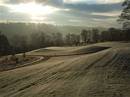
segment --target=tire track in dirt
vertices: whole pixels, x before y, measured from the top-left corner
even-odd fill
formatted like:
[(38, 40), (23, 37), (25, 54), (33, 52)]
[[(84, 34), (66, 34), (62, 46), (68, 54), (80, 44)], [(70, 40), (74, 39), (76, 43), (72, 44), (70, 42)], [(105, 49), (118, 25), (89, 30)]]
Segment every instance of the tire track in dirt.
[[(58, 70), (59, 72), (60, 70), (65, 68), (69, 66), (71, 64), (67, 64), (63, 66), (62, 67), (55, 70), (52, 69), (52, 72), (51, 70), (47, 72), (51, 73), (55, 73), (53, 75), (49, 75), (45, 78), (43, 77), (33, 83), (29, 84), (31, 85), (25, 86), (25, 89), (20, 89), (24, 92), (24, 90), (25, 92), (27, 88), (28, 89), (38, 84), (43, 81), (43, 83), (41, 84), (45, 83), (44, 84), (52, 82), (51, 83), (47, 88), (46, 86), (46, 90), (45, 88), (46, 92), (48, 89), (48, 92), (51, 88), (48, 87), (52, 86), (56, 85), (54, 84), (59, 78), (58, 76), (60, 76), (56, 74), (58, 74)], [(72, 60), (72, 63), (76, 62), (77, 59), (78, 61), (77, 57), (73, 62)], [(44, 82), (45, 79), (47, 81)], [(54, 86), (56, 87), (58, 85)], [(17, 91), (16, 95), (18, 93)], [(62, 65), (63, 65), (63, 64), (62, 63)], [(54, 69), (55, 69), (55, 68), (54, 67)], [(43, 74), (43, 76), (44, 76), (44, 75)], [(71, 74), (71, 76), (72, 76), (72, 75)], [(71, 77), (70, 76), (70, 78), (71, 78)], [(34, 83), (35, 83), (35, 84), (34, 85)], [(20, 90), (20, 92), (21, 92), (21, 91)]]
[[(88, 70), (85, 74), (86, 74), (86, 77), (82, 78), (82, 83), (81, 81), (82, 85), (80, 85), (80, 86), (77, 93), (76, 92), (76, 97), (81, 97), (81, 95), (82, 93), (83, 95), (82, 90), (85, 84), (84, 82), (86, 81), (87, 77), (87, 72), (89, 72), (90, 69), (94, 67), (94, 66), (98, 67), (97, 66), (99, 67), (100, 64), (97, 62), (99, 62), (103, 61), (107, 59), (107, 61), (103, 63), (102, 64), (100, 67), (102, 67), (102, 68), (107, 66), (109, 64), (116, 61), (118, 58), (118, 52), (116, 51), (112, 53), (112, 51), (108, 51), (106, 54), (99, 59), (94, 62), (87, 67), (86, 69)], [(111, 55), (111, 59), (110, 57)]]
[[(55, 88), (57, 87), (58, 90), (58, 87), (60, 88), (63, 87), (64, 85), (67, 85), (65, 83), (67, 83), (69, 80), (71, 80), (71, 83), (76, 82), (76, 81), (79, 81), (79, 77), (82, 75), (83, 76), (84, 71), (80, 71), (80, 72), (78, 72), (76, 71), (76, 72), (72, 72), (72, 73), (68, 75), (66, 80), (62, 80), (62, 84), (58, 85), (58, 87), (57, 87), (57, 84), (54, 84), (52, 83), (51, 88), (49, 87), (49, 90), (48, 89), (45, 89), (46, 90), (46, 92), (52, 91), (52, 86), (54, 88), (54, 90), (56, 90)], [(108, 55), (108, 53), (105, 54), (102, 57), (96, 60), (97, 60), (90, 64), (90, 65), (87, 65), (87, 70), (86, 71), (89, 70), (91, 67), (93, 67), (93, 64), (95, 64), (97, 61), (100, 61), (104, 57)], [(82, 79), (80, 79), (81, 81)], [(72, 66), (73, 67), (74, 65)], [(53, 95), (56, 96), (56, 95)], [(86, 69), (86, 68), (85, 69)], [(85, 72), (86, 73), (86, 72)], [(56, 80), (57, 81), (57, 80)], [(54, 88), (55, 87), (55, 88)]]
[[(59, 78), (58, 79), (59, 74), (58, 76), (57, 73), (52, 76), (52, 74), (49, 78), (48, 76), (48, 79), (52, 78), (50, 79), (52, 80), (48, 80), (50, 81), (46, 83), (50, 83), (52, 84), (48, 84), (50, 85), (46, 87), (46, 90), (45, 88), (42, 90), (41, 90), (42, 92), (44, 89), (44, 93), (46, 91), (47, 92), (52, 91), (52, 86), (53, 88), (56, 87), (54, 88), (58, 87), (56, 88), (60, 87), (65, 84), (66, 81), (71, 80), (76, 80), (77, 77), (81, 75), (81, 72), (74, 72), (73, 74), (73, 72), (67, 76), (66, 79), (68, 80), (63, 81), (62, 84), (57, 86), (58, 85), (53, 83), (57, 83)], [(32, 83), (24, 88), (26, 88), (27, 89), (22, 89), (23, 92), (27, 91), (25, 90), (28, 89), (34, 86), (39, 83), (41, 81), (46, 79), (42, 78), (40, 79), (35, 82), (36, 84)], [(64, 65), (66, 66), (58, 69), (60, 70), (64, 68), (67, 67), (68, 67), (68, 65)], [(98, 61), (95, 61), (95, 62), (87, 66), (90, 67), (86, 69), (89, 69), (91, 67), (89, 66), (93, 64)], [(101, 60), (104, 56), (108, 55), (106, 53), (105, 55), (101, 57), (102, 58), (98, 60)], [(74, 66), (73, 64), (71, 67), (69, 65), (69, 68), (73, 67)], [(72, 62), (76, 62), (76, 60), (74, 61)], [(16, 95), (18, 93), (17, 91)], [(78, 60), (80, 59), (76, 59)], [(55, 70), (55, 72), (56, 72), (56, 71)], [(57, 70), (57, 72), (58, 72), (58, 71)], [(54, 77), (54, 78), (53, 79), (53, 77)], [(45, 84), (45, 83), (44, 82), (44, 84)]]
[[(50, 70), (44, 71), (44, 72), (41, 71), (41, 72), (38, 72), (36, 75), (38, 75), (40, 73), (40, 75), (42, 75), (42, 76), (46, 76), (47, 73), (49, 73), (50, 74), (51, 73), (51, 68), (53, 72), (53, 69), (57, 69), (60, 65), (62, 65), (63, 62), (59, 64), (56, 64), (57, 66), (54, 66), (49, 69)], [(35, 85), (35, 83), (38, 83), (40, 80), (45, 79), (45, 77), (42, 77), (42, 78), (38, 78), (38, 80), (29, 84), (30, 84), (19, 89), (19, 90), (23, 90), (24, 88), (29, 88), (30, 86)], [(12, 84), (16, 84), (16, 82), (15, 83), (13, 82), (11, 83), (11, 86)], [(18, 82), (18, 81), (24, 81), (21, 79), (17, 81)], [(46, 77), (46, 78), (48, 78)], [(58, 67), (57, 66), (58, 66)], [(64, 67), (63, 67), (64, 68)], [(60, 68), (59, 68), (60, 69)], [(34, 76), (33, 76), (34, 77)], [(26, 80), (26, 79), (25, 79)]]
[[(5, 89), (10, 87), (11, 85), (11, 88), (13, 84), (14, 85), (21, 82), (21, 83), (28, 80), (28, 78), (33, 76), (34, 77), (39, 74), (44, 75), (45, 75), (47, 71), (48, 73), (51, 69), (56, 68), (62, 64), (64, 62), (60, 62), (62, 63), (56, 64), (55, 65), (48, 68), (45, 69), (47, 70), (43, 70), (43, 69), (39, 71), (34, 73), (27, 76), (22, 77), (24, 78), (18, 79), (8, 84), (1, 86), (1, 89)], [(19, 89), (18, 90), (18, 91), (23, 90), (23, 89), (35, 84), (33, 81), (32, 83), (31, 83), (28, 85), (26, 85), (22, 87)], [(36, 80), (40, 80), (42, 78), (36, 78)], [(8, 96), (7, 95), (7, 97), (8, 97)]]
[[(41, 77), (43, 78), (40, 78), (33, 82), (28, 84), (29, 85), (26, 85), (22, 87), (16, 91), (14, 93), (14, 91), (10, 94), (10, 93), (5, 96), (6, 97), (10, 96), (8, 95), (14, 95), (22, 91), (25, 91), (30, 88), (36, 85), (40, 82), (44, 81), (45, 79), (45, 77)], [(53, 75), (50, 75), (46, 76), (47, 79), (51, 78), (51, 81), (50, 79), (48, 83), (47, 81), (48, 84), (49, 82), (52, 83), (53, 84), (50, 84), (46, 90), (46, 91), (50, 91), (52, 89), (50, 88), (51, 86), (56, 87), (56, 85), (54, 83), (57, 82), (57, 76), (56, 78), (54, 77), (53, 79), (53, 76), (56, 76), (54, 75), (58, 76), (57, 73)], [(56, 67), (60, 65), (60, 64), (56, 64), (58, 65), (51, 68), (53, 69), (51, 71), (51, 69), (46, 71), (45, 70), (43, 74), (42, 71), (44, 70), (42, 70), (39, 72), (35, 73), (35, 75), (39, 74), (39, 73), (43, 76), (45, 76), (48, 72), (52, 72), (53, 74), (53, 70), (55, 72), (57, 72), (57, 69), (55, 71), (55, 68), (58, 68)], [(73, 79), (71, 78), (76, 79), (76, 77), (78, 77), (81, 73), (82, 72), (77, 72), (79, 73), (75, 72), (66, 77), (67, 81), (68, 80), (72, 79), (71, 80)], [(19, 79), (11, 83), (6, 86), (1, 87), (4, 88), (5, 88), (11, 85), (12, 87), (12, 84), (16, 84), (18, 82), (22, 80), (22, 81), (26, 80), (29, 76), (27, 76), (21, 79)], [(108, 54), (105, 54), (105, 55), (101, 57), (101, 59), (97, 59), (99, 60), (93, 62), (92, 64), (88, 65), (89, 66), (84, 69), (87, 70), (91, 68), (91, 66), (92, 68), (94, 64), (99, 61), (104, 57)], [(63, 69), (69, 65), (71, 65), (69, 64), (67, 65), (63, 66), (65, 67), (59, 68), (58, 69), (59, 70)], [(74, 65), (70, 66), (68, 67), (71, 68), (74, 66)], [(73, 61), (72, 62), (72, 63), (77, 61), (75, 60)], [(34, 76), (32, 75), (34, 74), (30, 75), (30, 76)], [(63, 84), (65, 83), (64, 81)], [(79, 60), (78, 58), (77, 60)], [(62, 65), (62, 62), (61, 64)]]
[[(85, 83), (87, 80), (87, 74), (86, 77), (81, 80), (84, 80), (80, 83), (82, 83), (81, 87), (80, 87), (76, 97), (87, 97), (85, 96), (87, 95), (93, 97), (100, 97), (102, 94), (102, 97), (130, 97), (127, 95), (130, 95), (130, 85), (128, 85), (130, 80), (128, 77), (130, 77), (128, 74), (130, 74), (130, 73), (127, 73), (127, 69), (129, 72), (130, 68), (130, 66), (128, 65), (130, 61), (127, 59), (130, 59), (130, 53), (129, 56), (127, 55), (125, 55), (123, 49), (122, 51), (119, 49), (117, 49), (113, 51), (112, 50), (111, 55), (113, 57), (108, 56), (104, 57), (104, 58), (103, 60), (100, 60), (98, 64), (98, 62), (94, 65), (99, 65), (99, 63), (101, 64), (102, 62), (102, 65), (101, 66), (97, 68), (97, 67), (94, 69), (93, 70), (98, 70), (94, 72), (96, 73), (95, 74), (94, 77), (96, 80), (95, 76), (96, 78), (96, 74), (97, 72), (97, 75), (101, 73), (106, 73), (101, 75), (100, 76), (104, 77), (100, 79), (97, 78), (97, 79), (95, 83), (92, 79), (90, 80), (92, 80), (94, 84), (89, 85)], [(100, 81), (104, 82), (100, 84), (104, 84), (99, 87), (97, 87), (99, 83), (99, 81)], [(125, 67), (124, 72), (122, 67), (125, 65), (129, 66), (129, 67)], [(106, 60), (108, 61), (104, 61), (104, 60), (105, 58), (105, 60), (108, 59)], [(98, 69), (100, 70), (99, 72)], [(92, 87), (93, 85), (93, 89)], [(85, 94), (86, 92), (86, 95)], [(105, 96), (106, 95), (108, 96)], [(126, 95), (128, 96), (125, 96)]]
[[(51, 57), (74, 56), (74, 55), (77, 56), (77, 55), (85, 55), (85, 54), (70, 54), (70, 55), (53, 55), (53, 56), (43, 56), (44, 57), (44, 60), (41, 61), (40, 63), (44, 61), (46, 61), (49, 60)], [(31, 76), (30, 74), (29, 76), (25, 76), (25, 77), (16, 80), (16, 81), (12, 82), (12, 84), (18, 82), (19, 80), (23, 80), (29, 78), (29, 76)], [(0, 86), (0, 88), (3, 88), (9, 85), (8, 84)], [(41, 55), (33, 55), (33, 56), (41, 56)], [(41, 71), (40, 71), (35, 74), (37, 74), (40, 73)], [(31, 64), (33, 65), (37, 63)], [(31, 74), (34, 75), (35, 73)], [(17, 69), (17, 68), (14, 68), (14, 69)], [(22, 67), (24, 67), (23, 65)], [(29, 55), (32, 56), (32, 55)], [(87, 53), (88, 54), (88, 53)], [(38, 62), (39, 63), (39, 62)], [(19, 67), (18, 68), (19, 68)], [(49, 69), (49, 68), (48, 69)]]
[[(22, 77), (19, 79), (17, 79), (14, 81), (2, 86), (0, 86), (0, 88), (4, 88), (10, 84), (12, 84), (22, 80), (25, 80), (31, 76), (37, 75), (38, 73), (42, 73), (43, 71), (46, 72), (46, 71), (58, 66), (60, 64), (54, 64), (54, 65), (49, 67), (45, 69), (40, 70), (40, 68), (38, 72), (34, 72), (28, 75), (26, 75)], [(2, 78), (1, 77), (1, 79), (2, 79)]]

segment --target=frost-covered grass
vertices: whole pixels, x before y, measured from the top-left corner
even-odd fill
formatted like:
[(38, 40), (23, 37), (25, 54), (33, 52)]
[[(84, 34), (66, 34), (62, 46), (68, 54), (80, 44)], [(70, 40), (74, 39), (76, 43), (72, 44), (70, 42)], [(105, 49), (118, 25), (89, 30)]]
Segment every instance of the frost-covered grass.
[[(57, 51), (61, 52), (58, 54), (63, 54), (62, 56), (52, 56), (49, 59), (33, 65), (20, 68), (12, 70), (6, 71), (0, 73), (0, 97), (130, 97), (130, 64), (129, 66), (130, 60), (130, 47), (129, 43), (119, 43), (119, 44), (115, 42), (116, 43), (103, 43), (86, 46), (78, 47), (69, 47), (65, 49), (58, 47), (47, 48), (45, 49), (50, 49), (57, 52)], [(49, 51), (45, 53), (43, 48), (43, 51), (30, 52), (29, 54), (36, 55), (40, 53), (43, 53), (40, 55), (49, 54), (53, 55), (52, 51), (50, 54)], [(112, 47), (104, 50), (95, 50), (96, 47), (102, 47)], [(86, 54), (86, 53), (88, 49), (92, 52), (88, 54)], [(78, 55), (78, 53), (82, 53), (80, 51), (85, 52), (83, 53)], [(63, 56), (65, 54), (68, 54), (68, 56)]]

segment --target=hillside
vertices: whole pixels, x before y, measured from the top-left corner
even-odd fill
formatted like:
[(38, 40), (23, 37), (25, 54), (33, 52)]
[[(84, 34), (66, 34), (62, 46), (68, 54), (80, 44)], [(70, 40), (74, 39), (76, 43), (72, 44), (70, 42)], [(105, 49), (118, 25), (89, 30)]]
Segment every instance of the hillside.
[(0, 97), (130, 97), (130, 47), (130, 43), (120, 42), (108, 42), (106, 43), (100, 43), (86, 46), (72, 47), (53, 47), (45, 48), (33, 51), (27, 53), (28, 56), (44, 57), (44, 58), (48, 57), (47, 59), (31, 65), (6, 71), (0, 72)]
[[(53, 25), (41, 23), (37, 24), (33, 23), (0, 23), (0, 31), (1, 31), (6, 35), (9, 37), (10, 37), (10, 35), (16, 34), (25, 35), (23, 34), (28, 35), (33, 32), (33, 33), (37, 32), (35, 33), (39, 32), (52, 33), (54, 33), (59, 32), (64, 34), (71, 33), (75, 33), (79, 34), (83, 29), (89, 30), (93, 28), (92, 27), (74, 26), (68, 26), (62, 25), (64, 26), (58, 25)], [(101, 30), (102, 31), (107, 29), (105, 28), (97, 27), (97, 29)]]

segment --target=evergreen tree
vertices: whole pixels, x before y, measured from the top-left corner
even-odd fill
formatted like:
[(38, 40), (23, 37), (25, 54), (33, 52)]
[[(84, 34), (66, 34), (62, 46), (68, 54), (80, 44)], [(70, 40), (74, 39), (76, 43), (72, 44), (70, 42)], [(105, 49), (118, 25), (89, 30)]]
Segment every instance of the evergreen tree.
[(7, 37), (0, 32), (0, 55), (4, 55), (9, 53), (10, 45), (8, 40)]
[(125, 0), (122, 5), (124, 8), (120, 16), (119, 21), (121, 21), (123, 24), (123, 29), (126, 29), (124, 30), (129, 29), (130, 29), (130, 0)]
[(130, 0), (125, 0), (122, 5), (124, 8), (120, 16), (119, 20), (119, 22), (120, 20), (123, 25), (122, 27), (124, 31), (125, 36), (125, 40), (130, 40)]

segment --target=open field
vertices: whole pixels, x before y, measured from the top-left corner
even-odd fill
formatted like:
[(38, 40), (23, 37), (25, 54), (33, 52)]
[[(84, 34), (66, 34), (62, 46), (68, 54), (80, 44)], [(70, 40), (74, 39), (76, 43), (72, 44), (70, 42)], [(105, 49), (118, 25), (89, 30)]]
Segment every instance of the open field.
[(0, 72), (0, 97), (130, 97), (130, 43), (120, 42), (109, 42), (105, 43), (102, 43), (94, 44), (86, 46), (72, 47), (50, 47), (33, 51), (27, 53), (27, 56), (43, 57), (46, 59), (41, 61), (34, 63), (28, 65), (20, 68), (16, 68), (11, 70)]

